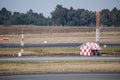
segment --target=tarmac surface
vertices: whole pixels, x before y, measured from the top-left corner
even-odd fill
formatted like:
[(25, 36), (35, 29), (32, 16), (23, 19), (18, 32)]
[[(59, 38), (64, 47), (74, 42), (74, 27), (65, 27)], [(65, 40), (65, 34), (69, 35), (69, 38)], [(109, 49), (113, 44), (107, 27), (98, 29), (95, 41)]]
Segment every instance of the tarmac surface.
[(5, 58), (0, 58), (1, 63), (2, 62), (6, 62), (7, 60), (7, 62), (11, 61), (15, 62), (19, 61), (24, 62), (53, 62), (66, 61), (78, 61), (87, 60), (92, 61), (99, 60), (103, 61), (101, 60), (108, 61), (120, 61), (120, 57), (104, 57), (98, 56), (100, 57), (97, 56), (89, 57), (77, 56), (79, 57), (72, 56), (70, 57), (19, 57)]
[(31, 74), (17, 75), (0, 75), (0, 80), (120, 80), (120, 73), (100, 73), (98, 72), (94, 73), (88, 72), (90, 73), (54, 73), (40, 74)]
[[(83, 43), (46, 43), (42, 44), (25, 44), (24, 47), (27, 48), (41, 48), (54, 47), (78, 47)], [(0, 48), (9, 48), (7, 47), (12, 48), (20, 48), (20, 44), (0, 44)], [(100, 46), (106, 45), (107, 46), (120, 46), (120, 43), (101, 43)]]

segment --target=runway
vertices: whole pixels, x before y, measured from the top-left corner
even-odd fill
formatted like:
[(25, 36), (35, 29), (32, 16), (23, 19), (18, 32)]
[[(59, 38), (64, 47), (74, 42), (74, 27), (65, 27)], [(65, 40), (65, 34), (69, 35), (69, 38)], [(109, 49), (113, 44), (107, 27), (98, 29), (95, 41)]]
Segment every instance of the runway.
[[(48, 43), (44, 44), (25, 44), (24, 47), (27, 48), (41, 48), (54, 47), (78, 47), (83, 43)], [(12, 48), (20, 48), (20, 44), (0, 44), (0, 48), (9, 48), (7, 47)], [(120, 43), (101, 43), (100, 46), (106, 45), (109, 46), (120, 46)]]
[(2, 62), (6, 62), (7, 60), (7, 62), (11, 61), (15, 62), (19, 61), (24, 62), (53, 62), (66, 61), (81, 61), (85, 60), (90, 61), (100, 60), (103, 61), (101, 60), (108, 61), (120, 61), (120, 57), (79, 57), (81, 56), (76, 57), (72, 56), (74, 57), (19, 57), (5, 58), (0, 58), (1, 63)]
[(102, 73), (96, 72), (98, 73), (94, 73), (88, 72), (90, 73), (55, 73), (41, 74), (32, 74), (18, 75), (0, 75), (0, 80), (119, 80), (120, 78), (120, 73)]

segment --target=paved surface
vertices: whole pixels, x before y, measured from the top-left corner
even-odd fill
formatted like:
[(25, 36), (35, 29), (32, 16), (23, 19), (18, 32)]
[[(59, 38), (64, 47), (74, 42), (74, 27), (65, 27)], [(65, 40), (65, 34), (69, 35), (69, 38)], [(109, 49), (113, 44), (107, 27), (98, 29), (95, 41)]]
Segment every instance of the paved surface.
[(64, 61), (74, 61), (87, 60), (99, 60), (112, 61), (120, 61), (120, 57), (82, 57), (78, 56), (80, 57), (21, 57), (7, 58), (0, 58), (0, 61), (15, 61), (13, 62), (18, 61), (34, 62), (51, 62)]
[(49, 74), (35, 74), (25, 75), (27, 74), (23, 75), (0, 75), (0, 80), (120, 80), (120, 73), (51, 73)]
[[(78, 47), (83, 43), (53, 43), (55, 44), (51, 43), (46, 43), (48, 44), (25, 44), (24, 47), (27, 48), (40, 48), (43, 47), (41, 48), (52, 47)], [(0, 48), (8, 48), (6, 47), (15, 48), (20, 48), (20, 44), (0, 44)], [(105, 45), (110, 46), (120, 46), (120, 43), (101, 43), (100, 47), (101, 46)]]

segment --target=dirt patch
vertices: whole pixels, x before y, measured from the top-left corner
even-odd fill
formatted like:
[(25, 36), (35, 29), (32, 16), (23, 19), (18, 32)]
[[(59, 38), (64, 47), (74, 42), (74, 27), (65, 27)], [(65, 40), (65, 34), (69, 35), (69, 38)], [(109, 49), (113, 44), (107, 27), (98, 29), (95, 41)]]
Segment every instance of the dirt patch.
[[(23, 29), (25, 34), (35, 34), (50, 33), (68, 33), (73, 32), (71, 33), (78, 32), (95, 32), (96, 29), (95, 26), (91, 27), (89, 27), (83, 26), (84, 27), (80, 26), (82, 27), (77, 26), (79, 27), (71, 26), (57, 27), (59, 26), (55, 27), (57, 26), (39, 26), (25, 25), (13, 25), (5, 27), (6, 26), (0, 25), (0, 34), (20, 34), (22, 29)], [(120, 30), (120, 28), (118, 27), (102, 27), (101, 31), (104, 32), (112, 32), (110, 31), (115, 32), (119, 32)]]

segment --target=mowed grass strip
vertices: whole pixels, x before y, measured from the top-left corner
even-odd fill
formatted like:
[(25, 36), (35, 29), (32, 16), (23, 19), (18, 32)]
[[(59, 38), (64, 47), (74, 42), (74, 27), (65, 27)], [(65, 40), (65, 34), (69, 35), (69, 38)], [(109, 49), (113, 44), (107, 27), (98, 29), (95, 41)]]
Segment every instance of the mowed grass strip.
[[(24, 52), (23, 56), (80, 56), (80, 51), (79, 47), (53, 47), (49, 48), (26, 48), (25, 47)], [(120, 56), (120, 46), (106, 46), (108, 47), (103, 47), (103, 50), (101, 52), (101, 56)], [(18, 56), (18, 52), (20, 51), (20, 48), (0, 48), (0, 57), (14, 57)]]
[(73, 62), (75, 61), (70, 62), (72, 61), (68, 61), (66, 62), (0, 62), (0, 74), (19, 74), (20, 72), (20, 74), (24, 73), (22, 74), (27, 73), (41, 73), (56, 72), (120, 72), (120, 62), (118, 61), (119, 62), (109, 61), (79, 61)]
[[(54, 47), (50, 48), (26, 48), (25, 47), (23, 56), (79, 56), (79, 47), (75, 48), (71, 47), (70, 48), (66, 47), (61, 47), (63, 48), (58, 47), (52, 48)], [(6, 57), (13, 56), (13, 57), (18, 55), (18, 52), (21, 50), (18, 48), (0, 48), (0, 57), (4, 57), (2, 56)]]
[(101, 50), (102, 56), (120, 56), (120, 46), (106, 46), (108, 47), (103, 47), (103, 48), (102, 52)]

